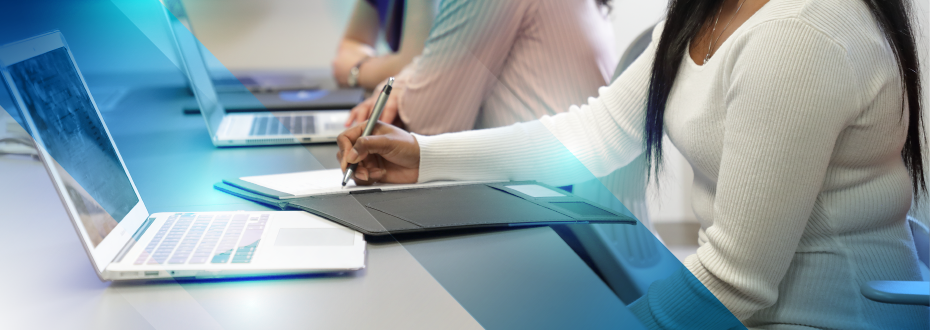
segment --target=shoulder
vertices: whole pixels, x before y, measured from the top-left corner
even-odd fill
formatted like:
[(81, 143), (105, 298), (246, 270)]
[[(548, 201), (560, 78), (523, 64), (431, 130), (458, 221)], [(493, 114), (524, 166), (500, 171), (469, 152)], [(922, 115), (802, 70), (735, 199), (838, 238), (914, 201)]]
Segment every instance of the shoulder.
[[(834, 60), (839, 55), (851, 71), (851, 78), (863, 83), (870, 81), (885, 81), (892, 78), (897, 71), (893, 52), (864, 0), (771, 0), (744, 25), (732, 38), (736, 38), (732, 56), (744, 51), (743, 47), (759, 47), (771, 49), (788, 57), (796, 58), (800, 56), (807, 58), (825, 56), (832, 52)], [(861, 92), (873, 89), (863, 85)], [(776, 41), (778, 45), (767, 44)]]
[(848, 52), (877, 51), (887, 48), (887, 44), (878, 26), (864, 1), (860, 0), (771, 0), (750, 19), (746, 22), (744, 31), (750, 35), (754, 32), (769, 31), (777, 33), (779, 29), (770, 29), (774, 25), (787, 25), (785, 33), (791, 33), (796, 29), (803, 30), (820, 34)]

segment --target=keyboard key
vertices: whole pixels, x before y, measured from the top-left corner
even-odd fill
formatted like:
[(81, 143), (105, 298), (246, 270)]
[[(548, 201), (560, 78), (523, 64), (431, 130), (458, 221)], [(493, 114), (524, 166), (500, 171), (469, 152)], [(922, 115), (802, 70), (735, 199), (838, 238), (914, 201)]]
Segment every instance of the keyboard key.
[(240, 247), (236, 252), (231, 262), (234, 263), (250, 263), (251, 260), (256, 248), (260, 241), (261, 240), (255, 240), (254, 242), (248, 245)]
[(211, 263), (226, 263), (231, 255), (233, 251), (232, 249), (228, 249), (218, 253), (212, 258)]
[(213, 219), (213, 215), (208, 214), (198, 216), (188, 232), (179, 246), (172, 256), (168, 261), (169, 264), (181, 264), (186, 263), (188, 258), (198, 244), (207, 227)]
[(146, 246), (144, 250), (140, 255), (135, 261), (134, 264), (139, 265), (143, 264), (149, 258), (151, 253), (153, 253), (158, 245), (162, 240), (175, 221), (178, 217), (178, 215), (171, 215), (162, 226), (156, 233), (151, 242)]

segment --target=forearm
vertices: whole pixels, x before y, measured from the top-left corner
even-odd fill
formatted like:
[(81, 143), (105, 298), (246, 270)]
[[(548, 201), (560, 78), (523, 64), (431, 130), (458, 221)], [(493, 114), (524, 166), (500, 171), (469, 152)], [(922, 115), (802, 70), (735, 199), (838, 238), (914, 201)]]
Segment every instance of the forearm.
[(434, 21), (437, 10), (437, 0), (407, 0), (404, 19), (403, 35), (399, 49), (395, 52), (369, 59), (364, 66), (364, 70), (360, 70), (359, 85), (367, 89), (375, 89), (377, 85), (383, 82), (389, 77), (398, 75), (403, 68), (412, 62), (414, 58), (423, 52), (424, 45)]
[(397, 53), (392, 53), (367, 59), (359, 70), (358, 83), (359, 86), (369, 90), (374, 89), (381, 83), (390, 77), (398, 75), (408, 63), (412, 62), (413, 56)]
[(584, 165), (580, 162), (538, 121), (497, 128), (445, 134), (433, 136), (416, 136), (420, 149), (420, 159), (419, 182), (442, 180), (535, 180), (555, 185), (562, 185), (585, 181), (594, 178)]

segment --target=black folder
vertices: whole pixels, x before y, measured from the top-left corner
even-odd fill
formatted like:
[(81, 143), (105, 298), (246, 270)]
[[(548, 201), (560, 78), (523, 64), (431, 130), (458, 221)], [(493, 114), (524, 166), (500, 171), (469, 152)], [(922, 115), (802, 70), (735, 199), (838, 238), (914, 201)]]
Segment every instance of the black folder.
[[(565, 191), (533, 181), (512, 181), (384, 191), (377, 189), (361, 190), (343, 194), (322, 195), (282, 200), (261, 195), (224, 182), (215, 183), (215, 189), (246, 199), (284, 210), (293, 209), (303, 210), (372, 236), (483, 227), (504, 227), (588, 223), (610, 223), (637, 224), (635, 219)], [(558, 192), (560, 196), (534, 197), (509, 187), (516, 185), (538, 185)]]

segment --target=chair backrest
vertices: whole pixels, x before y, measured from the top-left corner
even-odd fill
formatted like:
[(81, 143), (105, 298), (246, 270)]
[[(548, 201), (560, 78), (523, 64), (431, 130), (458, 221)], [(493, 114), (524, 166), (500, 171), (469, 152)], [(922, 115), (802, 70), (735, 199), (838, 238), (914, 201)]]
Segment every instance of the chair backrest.
[(636, 60), (648, 46), (652, 39), (652, 35), (655, 25), (653, 25), (647, 29), (634, 39), (634, 40), (628, 47), (621, 57), (612, 77), (611, 82), (612, 82)]
[(924, 280), (930, 280), (930, 230), (924, 225), (912, 217), (908, 217), (908, 221), (909, 225), (915, 245), (916, 251), (921, 264), (921, 272), (922, 270)]

